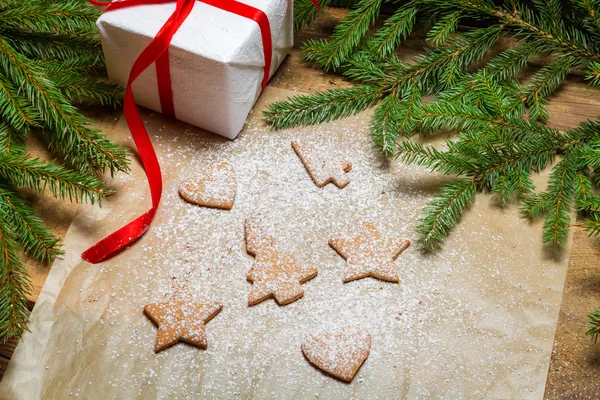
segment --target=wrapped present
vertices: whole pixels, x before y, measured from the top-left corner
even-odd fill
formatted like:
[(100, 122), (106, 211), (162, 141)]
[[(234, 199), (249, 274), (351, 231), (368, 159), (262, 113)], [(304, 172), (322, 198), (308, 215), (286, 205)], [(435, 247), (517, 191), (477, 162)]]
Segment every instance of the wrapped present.
[[(265, 56), (262, 27), (254, 20), (236, 10), (219, 8), (220, 4), (235, 4), (239, 7), (249, 6), (263, 12), (268, 19), (271, 43), (271, 56), (267, 79), (273, 74), (289, 52), (293, 44), (292, 2), (288, 0), (244, 0), (244, 4), (228, 0), (213, 5), (207, 2), (195, 1), (193, 8), (172, 39), (168, 48), (168, 56), (158, 60), (155, 68), (147, 68), (132, 85), (136, 103), (147, 108), (167, 114), (183, 121), (231, 139), (238, 135), (249, 112), (260, 94), (264, 78)], [(110, 80), (125, 87), (135, 60), (156, 36), (175, 9), (177, 3), (155, 4), (148, 4), (132, 7), (125, 7), (104, 13), (97, 21)], [(170, 82), (170, 88), (163, 87)]]
[[(171, 116), (229, 138), (237, 137), (250, 110), (270, 78), (291, 48), (293, 41), (292, 0), (247, 0), (243, 3), (235, 0), (118, 0), (111, 2), (88, 0), (92, 4), (106, 8), (98, 23), (110, 79), (126, 87), (124, 99), (124, 114), (148, 178), (152, 204), (149, 210), (85, 251), (81, 257), (91, 263), (98, 263), (117, 253), (141, 237), (148, 229), (158, 209), (162, 194), (162, 175), (159, 162), (143, 122), (137, 110), (136, 103)], [(311, 0), (318, 10), (318, 0)]]

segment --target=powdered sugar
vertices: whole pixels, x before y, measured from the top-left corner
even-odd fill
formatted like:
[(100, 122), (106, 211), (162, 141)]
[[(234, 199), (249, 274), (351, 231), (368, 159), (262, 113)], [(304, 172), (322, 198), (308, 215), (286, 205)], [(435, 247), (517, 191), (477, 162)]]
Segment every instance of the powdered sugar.
[(330, 374), (347, 382), (351, 381), (358, 369), (368, 357), (371, 345), (371, 336), (359, 327), (351, 326), (346, 326), (341, 328), (330, 331), (322, 331), (318, 333), (311, 333), (306, 336), (302, 345), (302, 350), (309, 361), (319, 368)]
[(179, 192), (182, 197), (188, 201), (200, 205), (217, 208), (232, 209), (236, 194), (236, 183), (235, 170), (226, 162), (206, 166), (192, 172), (193, 176), (183, 181), (179, 187)]
[[(31, 327), (51, 331), (47, 348), (63, 350), (59, 358), (38, 346), (41, 361), (48, 398), (65, 397), (65, 389), (89, 398), (390, 398), (399, 397), (504, 398), (541, 396), (566, 265), (543, 257), (539, 231), (520, 221), (517, 209), (492, 210), (483, 196), (454, 231), (440, 254), (423, 254), (417, 246), (410, 247), (393, 264), (402, 281), (399, 285), (368, 278), (343, 284), (344, 261), (327, 243), (332, 238), (358, 235), (362, 221), (373, 221), (384, 237), (415, 238), (413, 232), (421, 209), (445, 180), (418, 168), (384, 160), (373, 147), (368, 132), (368, 118), (364, 116), (317, 127), (277, 132), (269, 131), (255, 113), (239, 139), (231, 142), (176, 124), (157, 115), (146, 118), (164, 173), (164, 198), (156, 218), (146, 235), (129, 249), (99, 266), (76, 261), (55, 305), (46, 308), (47, 319)], [(270, 226), (280, 251), (292, 254), (299, 265), (320, 270), (318, 276), (303, 285), (304, 298), (283, 307), (270, 300), (249, 308), (247, 273), (254, 262), (244, 243), (244, 220), (257, 215)], [(156, 326), (142, 314), (144, 304), (168, 300), (176, 286), (187, 282), (197, 302), (221, 301), (224, 309), (207, 327), (208, 349), (202, 350), (181, 344), (155, 355)], [(349, 386), (322, 374), (303, 359), (301, 348), (304, 336), (324, 328), (333, 331), (347, 325), (359, 326), (373, 336), (370, 356)], [(195, 174), (199, 166), (210, 165), (227, 160), (236, 171), (238, 186), (235, 206), (230, 211), (189, 205), (177, 194), (179, 181)], [(352, 163), (351, 184), (341, 191), (332, 185), (316, 188), (289, 144), (295, 136), (310, 144), (323, 144)], [(142, 210), (150, 200), (143, 172), (137, 165), (132, 175), (116, 183), (120, 198), (105, 204), (103, 230), (96, 229), (98, 239)], [(76, 248), (90, 211), (84, 208), (66, 239), (67, 249)], [(34, 349), (36, 340), (29, 340), (25, 348)]]

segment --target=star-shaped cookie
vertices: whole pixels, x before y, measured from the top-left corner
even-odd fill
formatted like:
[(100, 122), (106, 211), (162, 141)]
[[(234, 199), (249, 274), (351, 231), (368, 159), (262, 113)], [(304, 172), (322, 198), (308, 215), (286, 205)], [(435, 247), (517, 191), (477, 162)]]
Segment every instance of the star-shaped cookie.
[(205, 328), (205, 324), (220, 312), (222, 308), (222, 304), (218, 302), (200, 303), (195, 301), (189, 289), (186, 285), (176, 291), (167, 302), (152, 303), (144, 306), (144, 311), (149, 318), (158, 325), (158, 330), (155, 351), (157, 353), (180, 341), (184, 341), (204, 349), (208, 346)]
[(280, 252), (276, 249), (274, 238), (265, 231), (257, 220), (246, 220), (245, 231), (247, 252), (255, 257), (255, 262), (246, 275), (248, 280), (253, 283), (250, 290), (248, 303), (251, 307), (269, 298), (274, 297), (278, 304), (283, 305), (291, 303), (302, 297), (304, 292), (301, 285), (317, 275), (317, 268), (305, 268), (298, 265), (292, 255)]
[(306, 144), (302, 144), (296, 141), (292, 141), (292, 146), (298, 156), (316, 185), (322, 188), (330, 182), (334, 183), (340, 189), (348, 185), (350, 181), (347, 174), (352, 168), (351, 164), (342, 157), (333, 155), (323, 149), (312, 146)]
[(410, 241), (406, 239), (392, 238), (383, 237), (375, 225), (369, 222), (363, 222), (361, 231), (357, 237), (350, 239), (339, 238), (330, 240), (329, 243), (334, 250), (347, 261), (343, 281), (347, 282), (371, 276), (383, 280), (396, 283), (400, 281), (399, 276), (394, 267), (394, 260), (410, 245)]

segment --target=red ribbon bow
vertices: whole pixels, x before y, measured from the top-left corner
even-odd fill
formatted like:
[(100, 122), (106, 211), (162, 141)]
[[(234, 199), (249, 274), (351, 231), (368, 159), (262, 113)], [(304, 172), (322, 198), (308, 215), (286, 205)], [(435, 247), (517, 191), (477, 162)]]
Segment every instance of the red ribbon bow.
[[(157, 211), (162, 193), (162, 176), (159, 162), (148, 134), (136, 106), (132, 90), (132, 84), (151, 64), (155, 62), (161, 108), (164, 114), (174, 117), (175, 113), (169, 66), (168, 48), (174, 35), (189, 15), (197, 1), (201, 2), (255, 21), (259, 25), (262, 39), (265, 64), (262, 88), (266, 86), (269, 78), (272, 55), (272, 42), (269, 22), (265, 13), (257, 8), (232, 0), (120, 0), (112, 2), (101, 2), (94, 0), (87, 0), (92, 4), (98, 6), (106, 6), (105, 12), (143, 5), (163, 4), (176, 2), (176, 8), (152, 41), (141, 53), (131, 69), (124, 97), (124, 114), (147, 176), (151, 194), (152, 206), (147, 212), (98, 242), (83, 253), (82, 258), (91, 263), (98, 263), (110, 257), (142, 236), (148, 229)], [(319, 9), (317, 0), (310, 1)]]

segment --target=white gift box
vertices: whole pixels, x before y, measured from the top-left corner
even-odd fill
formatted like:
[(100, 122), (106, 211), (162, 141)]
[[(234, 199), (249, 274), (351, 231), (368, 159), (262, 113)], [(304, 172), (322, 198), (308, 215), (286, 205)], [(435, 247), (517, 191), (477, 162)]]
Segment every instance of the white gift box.
[[(260, 95), (265, 63), (260, 28), (255, 21), (197, 1), (189, 16), (174, 36), (169, 48), (169, 63), (175, 115), (178, 119), (231, 139), (238, 135), (252, 107)], [(103, 13), (97, 21), (110, 80), (125, 87), (133, 64), (141, 52), (151, 41), (175, 9), (175, 3), (148, 5), (120, 9)], [(270, 76), (275, 72), (290, 50), (293, 44), (293, 17), (291, 0), (242, 0), (247, 4), (263, 11), (269, 18), (273, 47)], [(153, 64), (132, 85), (134, 96), (137, 104), (161, 113), (156, 71)]]

